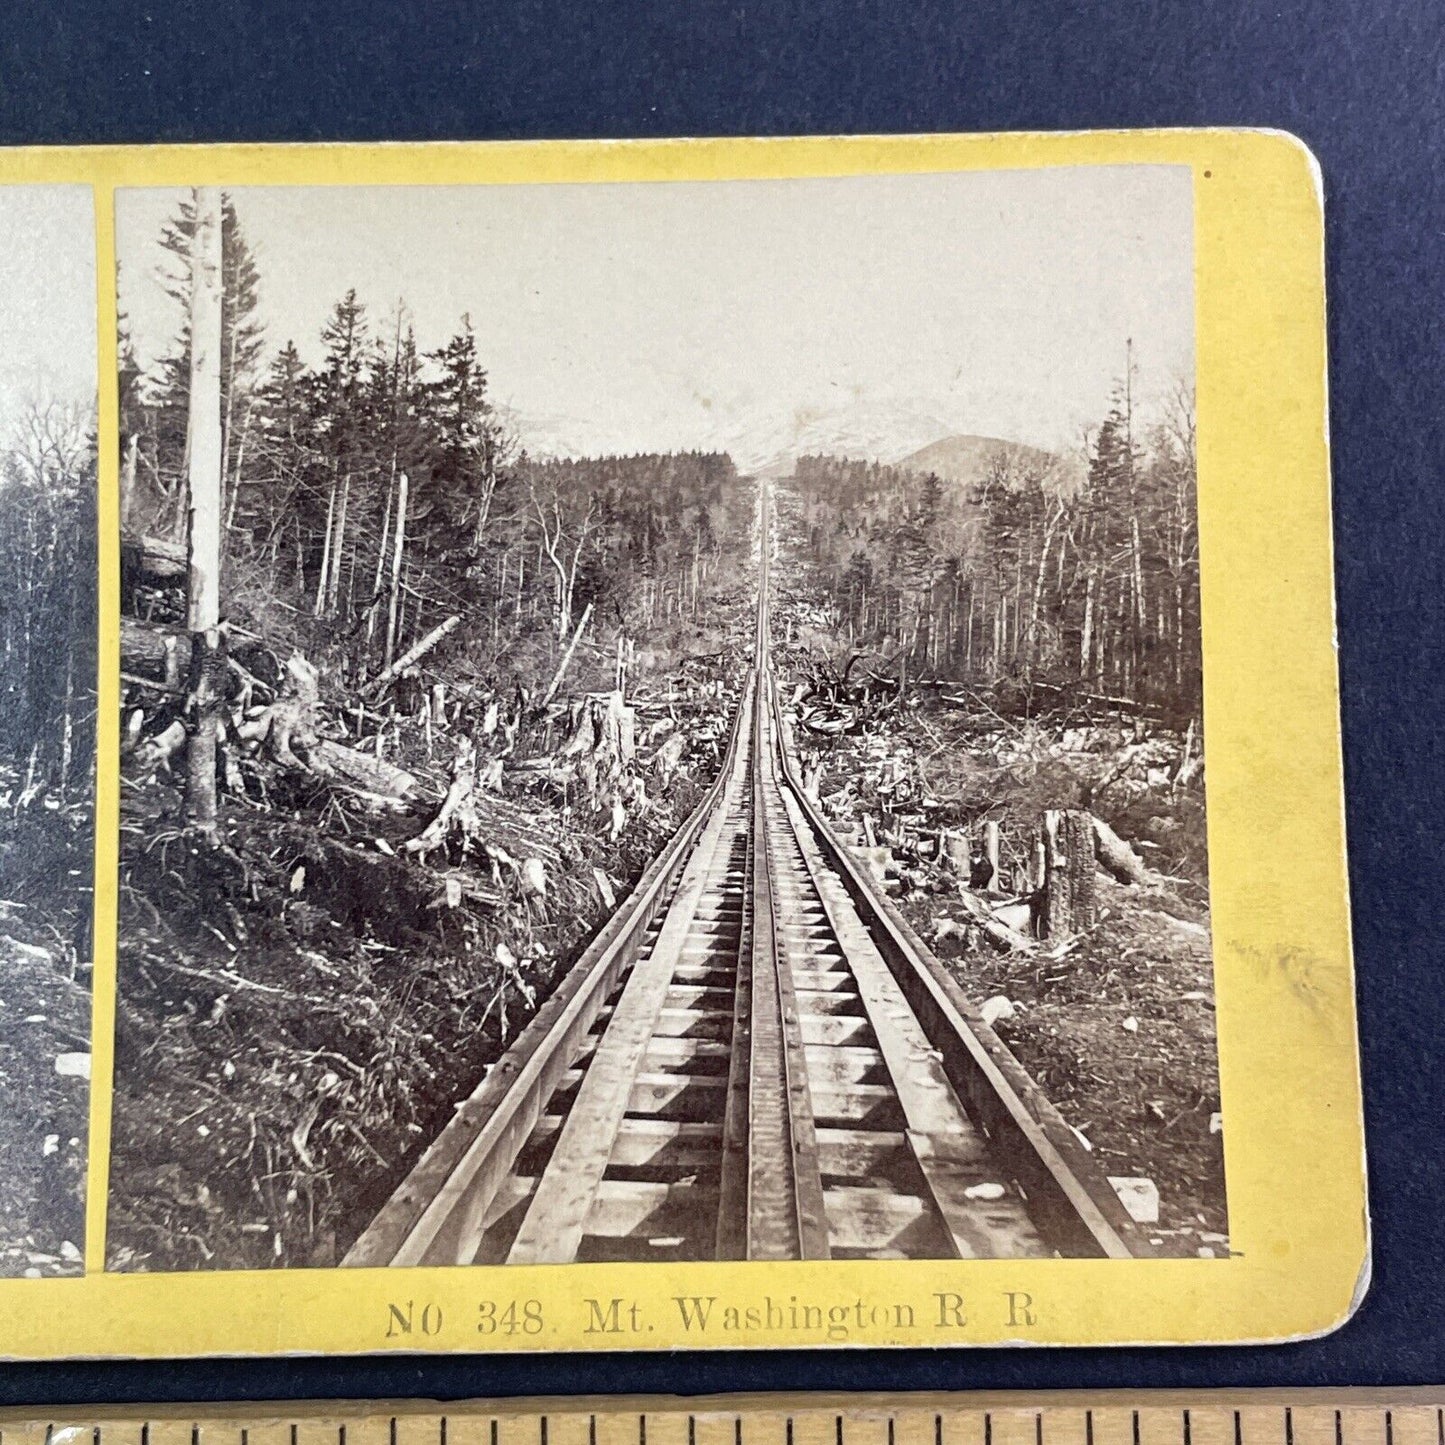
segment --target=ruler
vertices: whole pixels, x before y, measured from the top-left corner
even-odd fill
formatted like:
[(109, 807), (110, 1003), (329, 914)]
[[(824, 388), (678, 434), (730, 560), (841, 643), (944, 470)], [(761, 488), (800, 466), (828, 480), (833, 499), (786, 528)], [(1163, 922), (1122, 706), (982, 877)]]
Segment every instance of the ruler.
[(1445, 1386), (1393, 1390), (1245, 1391), (871, 1395), (770, 1395), (521, 1399), (440, 1404), (422, 1402), (340, 1402), (221, 1406), (149, 1406), (0, 1410), (0, 1445), (1445, 1445)]

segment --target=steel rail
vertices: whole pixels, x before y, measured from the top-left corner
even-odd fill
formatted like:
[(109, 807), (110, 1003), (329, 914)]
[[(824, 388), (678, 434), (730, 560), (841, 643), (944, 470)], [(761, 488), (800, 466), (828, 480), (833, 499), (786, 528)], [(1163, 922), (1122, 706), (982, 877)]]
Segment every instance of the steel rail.
[[(734, 986), (734, 1006), (727, 1091), (722, 1130), (715, 1256), (722, 1261), (748, 1258), (749, 1133), (752, 1047), (754, 929), (753, 910), (744, 905), (741, 913)], [(753, 897), (757, 867), (757, 834), (749, 829), (745, 847), (743, 902)]]
[(1145, 1258), (1153, 1252), (1100, 1169), (1046, 1095), (968, 1000), (960, 987), (838, 837), (802, 784), (775, 689), (769, 689), (780, 772), (832, 870), (837, 874), (933, 1046), (940, 1051), (946, 1071), (968, 1111), (1003, 1158), (1026, 1195), (1036, 1227), (1054, 1252), (1067, 1257)]
[(757, 682), (752, 764), (752, 833), (755, 863), (751, 900), (752, 936), (752, 1025), (749, 1042), (751, 1083), (748, 1126), (747, 1255), (749, 1259), (828, 1259), (829, 1241), (816, 1129), (790, 966), (780, 948), (767, 803), (769, 791), (777, 787), (769, 766), (771, 746), (765, 736), (768, 717), (766, 680)]

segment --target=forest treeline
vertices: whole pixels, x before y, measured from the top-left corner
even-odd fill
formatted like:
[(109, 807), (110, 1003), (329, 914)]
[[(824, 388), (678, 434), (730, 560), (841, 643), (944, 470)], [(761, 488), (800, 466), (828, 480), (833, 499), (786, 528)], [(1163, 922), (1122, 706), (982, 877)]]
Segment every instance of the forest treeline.
[(7, 581), (0, 593), (0, 733), (6, 761), (20, 772), (22, 797), (28, 790), (31, 800), (50, 790), (61, 803), (90, 797), (96, 702), (96, 455), (93, 410), (49, 398), (28, 403), (0, 453), (0, 575)]
[[(731, 460), (718, 454), (643, 455), (559, 461), (528, 457), (493, 404), (481, 338), (468, 316), (460, 317), (454, 334), (429, 347), (418, 337), (404, 301), (376, 315), (350, 290), (337, 299), (319, 336), (319, 361), (308, 365), (294, 338), (268, 338), (257, 311), (262, 279), (229, 196), (222, 205), (220, 366), (222, 578), (225, 620), (256, 631), (273, 648), (295, 646), (332, 675), (353, 683), (375, 676), (455, 614), (463, 621), (436, 651), (433, 662), (529, 689), (544, 681), (580, 624), (607, 649), (690, 619), (729, 546), (747, 545), (747, 498), (738, 497)], [(163, 279), (176, 304), (176, 331), (161, 355), (142, 370), (123, 321), (120, 358), (122, 530), (180, 548), (186, 543), (190, 366), (189, 313), (196, 203), (187, 198), (163, 230)]]
[(1195, 497), (1196, 467), (1192, 395), (1181, 388), (1170, 401), (1165, 420), (1137, 436), (1129, 386), (1121, 386), (1110, 411), (1089, 439), (1087, 472), (1080, 481), (1036, 451), (999, 444), (974, 482), (959, 483), (906, 469), (823, 456), (800, 458), (793, 485), (808, 550), (850, 644), (898, 654), (934, 676), (1072, 687), (1196, 714), (1200, 704), (1199, 568)]

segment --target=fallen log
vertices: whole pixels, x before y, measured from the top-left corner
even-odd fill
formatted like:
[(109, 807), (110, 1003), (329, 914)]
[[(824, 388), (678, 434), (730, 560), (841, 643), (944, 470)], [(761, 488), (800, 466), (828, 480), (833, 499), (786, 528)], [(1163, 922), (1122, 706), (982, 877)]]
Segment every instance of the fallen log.
[(1026, 685), (1030, 692), (1053, 695), (1066, 705), (1075, 703), (1146, 718), (1159, 718), (1164, 710), (1160, 704), (1118, 696), (1111, 696), (1090, 691), (1078, 686), (1069, 686), (1035, 680)]
[(430, 651), (460, 624), (460, 615), (453, 614), (427, 634), (401, 657), (388, 666), (367, 686), (374, 698), (397, 676), (412, 666)]
[(308, 746), (306, 760), (312, 770), (335, 776), (367, 793), (398, 801), (411, 801), (420, 793), (420, 784), (414, 775), (383, 760), (345, 746), (329, 739), (319, 739)]
[(958, 890), (961, 903), (971, 922), (999, 949), (1027, 953), (1033, 951), (1036, 945), (1031, 939), (999, 920), (984, 901), (960, 884)]
[(123, 663), (133, 667), (137, 666), (163, 673), (168, 670), (168, 659), (178, 654), (180, 641), (174, 628), (150, 623), (128, 616), (122, 616), (120, 626), (120, 650)]
[(185, 585), (188, 573), (187, 547), (184, 543), (149, 536), (131, 535), (121, 539), (121, 562), (123, 585)]
[(1102, 820), (1089, 813), (1092, 825), (1095, 857), (1102, 868), (1119, 882), (1137, 885), (1162, 882), (1164, 877), (1148, 867), (1130, 846)]

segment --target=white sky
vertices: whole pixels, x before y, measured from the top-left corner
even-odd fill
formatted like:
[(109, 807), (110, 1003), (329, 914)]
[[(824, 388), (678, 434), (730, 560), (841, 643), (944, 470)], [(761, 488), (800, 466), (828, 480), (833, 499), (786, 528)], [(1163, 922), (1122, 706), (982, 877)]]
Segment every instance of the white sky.
[(92, 192), (89, 186), (16, 185), (0, 186), (0, 418), (7, 422), (27, 400), (50, 398), (94, 405), (97, 382), (96, 337), (96, 292)]
[[(319, 330), (337, 297), (354, 285), (377, 323), (404, 296), (424, 350), (440, 345), (470, 311), (495, 396), (542, 432), (565, 433), (575, 449), (655, 449), (766, 434), (820, 413), (867, 413), (875, 430), (904, 410), (942, 428), (1064, 446), (1101, 418), (1131, 335), (1145, 393), (1193, 370), (1192, 183), (1187, 168), (1141, 166), (784, 181), (437, 188), (267, 188), (231, 192), (262, 275), (262, 312), (272, 346), (293, 338), (309, 361), (319, 357)], [(166, 348), (177, 318), (154, 277), (161, 254), (153, 242), (180, 193), (143, 191), (117, 195), (117, 236), (124, 301), (143, 360)]]

